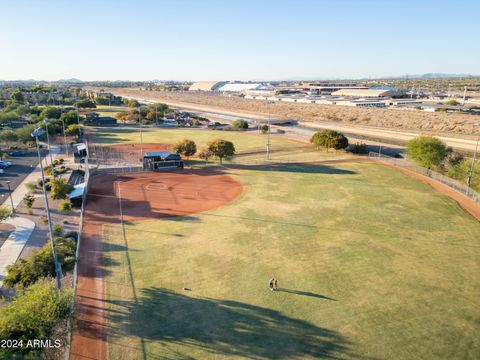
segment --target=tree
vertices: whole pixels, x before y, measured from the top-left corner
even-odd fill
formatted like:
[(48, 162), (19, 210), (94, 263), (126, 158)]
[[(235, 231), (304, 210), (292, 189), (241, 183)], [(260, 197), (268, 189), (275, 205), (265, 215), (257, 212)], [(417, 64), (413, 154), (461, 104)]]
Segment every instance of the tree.
[(319, 132), (316, 132), (312, 137), (310, 141), (312, 143), (317, 147), (323, 147), (327, 149), (334, 148), (335, 150), (344, 149), (348, 146), (348, 140), (342, 133), (332, 130), (323, 130)]
[(16, 89), (11, 95), (11, 99), (14, 101), (19, 103), (23, 103), (25, 99), (22, 93), (19, 89)]
[(203, 160), (205, 160), (205, 162), (207, 165), (209, 160), (211, 156), (212, 158), (212, 153), (207, 149), (202, 151), (199, 154), (199, 158)]
[(98, 105), (109, 105), (110, 103), (110, 98), (105, 96), (99, 96), (95, 98), (95, 103)]
[(34, 203), (35, 199), (34, 195), (30, 193), (26, 193), (23, 199), (23, 202), (27, 208), (31, 209)]
[(188, 160), (190, 156), (194, 155), (196, 153), (197, 149), (195, 142), (191, 140), (187, 139), (183, 139), (178, 142), (174, 145), (173, 150), (175, 153), (180, 154), (187, 157), (187, 161)]
[(33, 125), (27, 125), (23, 127), (19, 128), (15, 131), (18, 141), (25, 143), (27, 143), (35, 141), (33, 137), (32, 139), (31, 133), (35, 130), (37, 126)]
[[(67, 112), (62, 113), (61, 118), (65, 124), (67, 126), (73, 124), (78, 124), (77, 116), (77, 112), (76, 110), (72, 110)], [(80, 117), (80, 120), (83, 120), (83, 117)]]
[(79, 136), (81, 132), (79, 126), (76, 124), (70, 124), (72, 125), (68, 125), (68, 126), (65, 130), (65, 134), (69, 136)]
[(247, 121), (246, 121), (242, 119), (237, 119), (232, 123), (232, 127), (236, 129), (248, 129), (249, 126)]
[(265, 134), (266, 133), (269, 131), (269, 126), (266, 124), (264, 124), (260, 126), (260, 131)]
[(443, 161), (449, 152), (446, 145), (438, 139), (430, 136), (420, 136), (412, 140), (407, 143), (407, 156), (412, 159), (418, 164), (429, 169), (440, 166)]
[(1, 206), (0, 209), (0, 222), (5, 220), (11, 216), (11, 214), (12, 214), (10, 209), (3, 206)]
[(235, 152), (235, 148), (233, 143), (232, 142), (220, 139), (216, 139), (211, 141), (210, 141), (207, 148), (210, 153), (220, 159), (220, 164), (222, 164), (223, 157), (224, 158), (233, 156)]
[[(27, 347), (27, 342), (32, 339), (47, 340), (51, 338), (55, 332), (55, 328), (71, 316), (73, 312), (74, 296), (72, 289), (64, 289), (60, 291), (56, 288), (55, 282), (50, 279), (45, 279), (22, 291), (18, 291), (14, 299), (5, 307), (0, 308), (0, 339), (7, 340), (23, 341), (23, 347), (8, 349), (2, 348), (0, 351), (0, 358), (43, 358), (40, 353), (30, 356), (24, 356), (28, 352), (41, 352), (33, 347)], [(17, 352), (19, 356), (12, 356), (12, 352)]]
[(51, 186), (51, 190), (50, 195), (52, 199), (66, 199), (68, 195), (73, 189), (73, 185), (69, 183), (65, 179), (61, 178), (53, 178), (50, 182)]
[(60, 118), (62, 114), (62, 109), (59, 107), (47, 106), (41, 111), (40, 115), (39, 115), (42, 120), (46, 118), (53, 119), (60, 119)]
[(135, 99), (128, 99), (127, 102), (127, 106), (133, 108), (139, 107), (140, 105), (140, 103)]
[(17, 136), (15, 132), (11, 129), (9, 128), (5, 128), (1, 131), (0, 132), (0, 141), (2, 141), (4, 142), (6, 147), (8, 147), (10, 142), (13, 142), (17, 140)]
[(92, 100), (88, 99), (84, 99), (77, 102), (77, 107), (80, 108), (96, 108), (96, 105)]

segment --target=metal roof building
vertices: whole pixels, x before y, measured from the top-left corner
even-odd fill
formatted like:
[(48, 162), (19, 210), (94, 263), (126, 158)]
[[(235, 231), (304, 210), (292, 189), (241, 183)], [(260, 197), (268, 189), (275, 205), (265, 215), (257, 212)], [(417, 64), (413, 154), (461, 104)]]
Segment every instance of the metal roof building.
[(205, 81), (201, 82), (196, 82), (191, 85), (189, 89), (191, 91), (213, 91), (217, 90), (225, 84), (227, 82), (217, 81)]
[(248, 90), (255, 90), (263, 88), (263, 84), (257, 83), (227, 83), (219, 88), (218, 91), (227, 92), (240, 92)]
[(335, 96), (360, 97), (365, 98), (374, 98), (389, 97), (397, 94), (395, 93), (397, 92), (387, 89), (343, 89), (334, 92), (330, 95)]

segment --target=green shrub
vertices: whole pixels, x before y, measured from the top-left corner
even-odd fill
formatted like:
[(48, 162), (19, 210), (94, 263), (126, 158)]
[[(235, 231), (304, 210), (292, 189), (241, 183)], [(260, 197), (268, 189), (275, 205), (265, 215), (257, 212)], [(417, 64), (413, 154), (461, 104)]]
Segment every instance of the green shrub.
[(266, 124), (264, 124), (259, 127), (259, 128), (261, 132), (265, 134), (266, 133), (269, 131), (269, 126)]
[(74, 188), (72, 184), (68, 183), (67, 180), (60, 178), (55, 178), (50, 181), (51, 185), (51, 190), (50, 195), (52, 199), (65, 199), (68, 195), (73, 189)]
[(0, 358), (9, 358), (13, 352), (19, 353), (24, 355), (29, 352), (38, 352), (38, 358), (40, 358), (40, 350), (32, 348), (27, 348), (27, 342), (32, 339), (45, 340), (50, 339), (54, 334), (56, 327), (61, 324), (73, 314), (74, 295), (72, 289), (64, 289), (60, 292), (56, 287), (55, 282), (51, 279), (44, 279), (22, 291), (19, 291), (14, 299), (5, 307), (0, 309), (0, 339), (5, 340), (23, 340), (23, 348), (11, 349), (0, 349)]
[(242, 119), (236, 119), (232, 124), (232, 128), (236, 129), (240, 129), (245, 130), (249, 128), (248, 122)]
[(334, 148), (335, 150), (344, 149), (348, 146), (348, 140), (342, 133), (332, 130), (323, 130), (315, 133), (311, 138), (310, 142), (314, 144), (317, 148), (322, 147), (326, 148), (327, 152), (329, 148)]
[(29, 191), (33, 193), (33, 191), (34, 193), (37, 187), (36, 183), (32, 181), (25, 183), (25, 186)]
[(419, 165), (428, 169), (435, 168), (441, 165), (445, 158), (451, 150), (440, 140), (434, 137), (428, 136), (420, 136), (415, 138), (407, 143), (407, 155)]
[(24, 205), (28, 208), (31, 209), (34, 203), (35, 199), (34, 195), (30, 193), (28, 193), (24, 196), (23, 201)]
[(59, 211), (66, 213), (70, 212), (72, 208), (70, 200), (62, 200), (59, 205)]
[[(26, 287), (45, 277), (56, 277), (51, 245), (49, 240), (39, 251), (34, 251), (31, 255), (24, 259), (20, 258), (16, 263), (7, 267), (7, 274), (4, 279), (4, 286), (10, 286), (18, 285), (21, 287)], [(62, 267), (62, 272), (65, 273), (73, 270), (75, 263), (76, 242), (72, 239), (68, 238), (55, 238), (55, 245), (57, 253), (57, 257)]]
[(55, 238), (60, 237), (63, 235), (63, 226), (60, 224), (53, 224), (52, 229), (53, 227), (53, 233)]

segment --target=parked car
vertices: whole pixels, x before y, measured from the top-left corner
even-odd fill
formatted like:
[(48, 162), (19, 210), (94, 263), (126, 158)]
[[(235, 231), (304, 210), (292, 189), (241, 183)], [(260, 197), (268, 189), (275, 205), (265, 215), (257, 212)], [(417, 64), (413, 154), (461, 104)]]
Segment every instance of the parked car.
[(9, 167), (13, 164), (11, 162), (7, 161), (0, 160), (0, 169), (4, 169)]
[(24, 150), (12, 150), (8, 152), (9, 156), (23, 156), (27, 154), (28, 153)]

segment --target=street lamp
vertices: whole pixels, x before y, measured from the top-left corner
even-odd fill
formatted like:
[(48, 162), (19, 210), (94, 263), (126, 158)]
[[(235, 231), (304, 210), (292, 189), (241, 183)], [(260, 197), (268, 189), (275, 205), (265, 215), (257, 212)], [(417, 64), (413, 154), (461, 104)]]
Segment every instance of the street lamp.
[(61, 265), (58, 261), (57, 256), (54, 239), (53, 228), (51, 218), (50, 211), (46, 189), (45, 182), (43, 167), (40, 153), (39, 140), (37, 139), (45, 133), (44, 129), (38, 128), (31, 133), (31, 136), (35, 138), (37, 149), (38, 157), (41, 169), (42, 184), (48, 221), (50, 237), (52, 249), (52, 252), (54, 263), (57, 280), (58, 289), (61, 289), (61, 282), (62, 274)]
[(270, 140), (270, 124), (271, 110), (269, 105), (273, 102), (271, 102), (267, 100), (268, 114), (268, 127), (267, 134), (266, 155), (267, 160), (270, 160), (270, 149), (271, 145)]
[[(475, 165), (476, 158), (479, 144), (480, 139), (480, 135), (477, 135), (476, 145), (475, 147), (474, 156), (473, 156), (471, 165), (468, 177), (467, 178), (467, 187), (466, 194), (469, 195), (471, 182)], [(479, 123), (474, 124), (474, 126), (478, 126), (480, 125), (480, 121)]]
[(12, 214), (15, 214), (15, 208), (13, 202), (12, 196), (12, 192), (10, 186), (11, 181), (6, 181), (7, 186), (8, 188), (9, 194), (12, 210)]
[(67, 157), (68, 155), (68, 149), (66, 136), (65, 127), (65, 123), (63, 118), (61, 117), (63, 132), (64, 140), (64, 144)]
[(46, 118), (42, 121), (44, 121), (46, 128), (47, 143), (49, 155), (51, 162), (52, 176), (55, 177), (54, 165), (53, 161), (52, 154), (50, 146), (49, 136), (48, 127), (48, 121), (49, 123), (50, 119)]
[(142, 124), (141, 109), (140, 107), (138, 108), (139, 118), (140, 131), (141, 147), (141, 159), (143, 159), (144, 153), (143, 139)]

